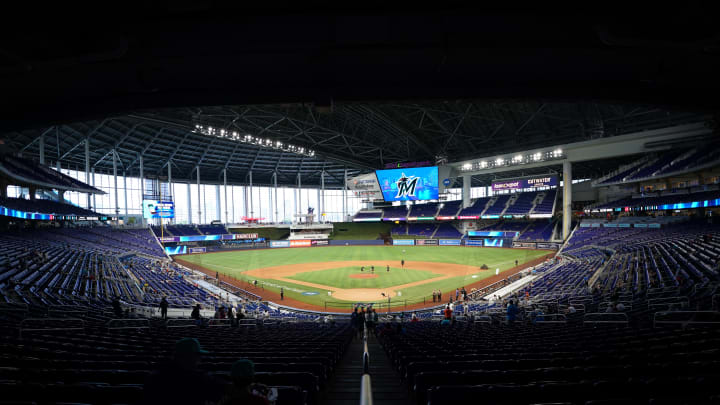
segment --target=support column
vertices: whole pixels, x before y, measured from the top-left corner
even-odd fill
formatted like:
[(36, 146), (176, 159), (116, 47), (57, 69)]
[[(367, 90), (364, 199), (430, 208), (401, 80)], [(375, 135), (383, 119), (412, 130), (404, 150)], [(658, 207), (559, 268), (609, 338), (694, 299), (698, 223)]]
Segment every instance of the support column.
[(572, 208), (572, 171), (571, 162), (565, 161), (563, 164), (563, 220), (562, 224), (563, 234), (563, 240), (567, 240), (570, 235), (571, 230)]
[(324, 216), (325, 210), (325, 174), (324, 169), (321, 173), (321, 187), (320, 191), (319, 206), (320, 204), (318, 215), (319, 215), (318, 222), (325, 222), (325, 214)]
[(198, 198), (198, 223), (199, 225), (202, 221), (202, 209), (203, 211), (202, 202), (202, 197), (200, 181), (200, 171), (199, 164), (196, 168), (197, 179), (196, 179)]
[(127, 178), (125, 170), (123, 173), (123, 180), (124, 194), (125, 214), (125, 223), (127, 223), (129, 213), (128, 210), (128, 197), (127, 182)]
[[(115, 212), (115, 216), (119, 218), (119, 207), (118, 196), (117, 173), (117, 157), (116, 152), (114, 149), (112, 152), (113, 175), (114, 186)], [(117, 219), (116, 220), (116, 225), (118, 224)]]
[(274, 223), (279, 223), (278, 203), (277, 196), (277, 172), (273, 173), (274, 195), (273, 199), (274, 211)]
[(187, 190), (188, 214), (188, 224), (192, 224), (193, 223), (192, 218), (192, 210), (191, 189), (190, 185), (192, 184), (188, 183), (186, 188)]
[(302, 186), (301, 181), (301, 177), (299, 173), (298, 174), (297, 178), (298, 194), (297, 202), (296, 206), (297, 214), (302, 214), (301, 207), (302, 194), (301, 193)]
[(345, 222), (347, 218), (347, 170), (345, 167), (344, 174), (344, 178), (342, 198), (342, 222)]
[[(168, 161), (168, 179), (169, 191), (174, 202), (174, 191), (172, 179), (172, 166), (171, 161)], [(175, 222), (175, 218), (170, 218), (168, 223), (173, 223)], [(189, 183), (188, 185), (188, 190), (189, 188)]]
[(223, 179), (224, 199), (225, 219), (225, 224), (229, 224), (228, 217), (227, 194), (227, 177), (226, 175), (227, 169), (223, 169)]
[(250, 217), (256, 217), (254, 216), (253, 197), (253, 184), (252, 171), (248, 171), (249, 181), (249, 201)]
[(472, 175), (463, 175), (462, 196), (462, 207), (465, 208), (469, 207), (471, 204), (471, 187)]
[(43, 165), (45, 164), (45, 135), (44, 133), (40, 135), (39, 142), (39, 163)]
[[(94, 192), (92, 195), (93, 202), (92, 205), (94, 211), (97, 212), (96, 194)], [(92, 185), (94, 188), (96, 184), (95, 177), (95, 169), (93, 166), (91, 172), (92, 176)]]
[[(138, 154), (139, 166), (139, 173), (140, 191), (141, 203), (143, 199), (144, 201), (144, 163), (142, 154)], [(146, 220), (142, 214), (141, 217), (142, 225), (145, 226), (146, 224)]]
[[(90, 161), (89, 142), (89, 138), (85, 138), (85, 180), (87, 184), (90, 184)], [(87, 196), (87, 209), (90, 209), (91, 203), (91, 196), (89, 193)], [(41, 158), (41, 163), (44, 163), (44, 157)], [(42, 140), (44, 143), (44, 134)]]
[(221, 206), (220, 191), (220, 185), (216, 185), (216, 216), (214, 220), (222, 220)]

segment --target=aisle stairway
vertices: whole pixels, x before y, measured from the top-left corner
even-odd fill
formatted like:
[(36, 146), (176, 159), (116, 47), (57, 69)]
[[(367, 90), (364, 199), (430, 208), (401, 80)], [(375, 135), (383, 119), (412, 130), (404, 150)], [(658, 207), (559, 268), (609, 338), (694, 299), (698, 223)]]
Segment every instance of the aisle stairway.
[[(344, 357), (336, 369), (323, 397), (322, 405), (358, 405), (360, 397), (363, 345), (361, 339), (355, 339), (350, 345)], [(393, 404), (408, 405), (412, 403), (409, 394), (396, 371), (392, 367), (390, 361), (385, 352), (373, 335), (369, 333), (368, 350), (370, 354), (370, 373), (372, 380), (373, 404), (378, 405), (388, 405)]]

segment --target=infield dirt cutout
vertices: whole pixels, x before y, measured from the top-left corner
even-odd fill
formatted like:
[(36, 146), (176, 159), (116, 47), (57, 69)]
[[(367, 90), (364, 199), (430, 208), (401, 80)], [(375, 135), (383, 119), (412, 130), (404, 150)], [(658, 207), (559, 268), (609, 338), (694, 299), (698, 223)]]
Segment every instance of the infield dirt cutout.
[[(270, 279), (330, 291), (334, 299), (350, 301), (363, 301), (380, 300), (390, 296), (396, 296), (397, 292), (412, 287), (453, 277), (464, 276), (490, 270), (483, 270), (476, 266), (434, 262), (405, 261), (405, 267), (409, 269), (428, 271), (442, 276), (433, 278), (385, 288), (365, 288), (343, 289), (320, 284), (286, 278), (300, 273), (346, 267), (377, 266), (375, 267), (396, 266), (400, 263), (396, 260), (391, 261), (350, 261), (307, 263), (277, 266), (253, 269), (244, 272), (244, 276)], [(366, 278), (377, 277), (377, 274), (357, 274), (349, 276), (355, 278)], [(396, 268), (391, 271), (405, 271)]]

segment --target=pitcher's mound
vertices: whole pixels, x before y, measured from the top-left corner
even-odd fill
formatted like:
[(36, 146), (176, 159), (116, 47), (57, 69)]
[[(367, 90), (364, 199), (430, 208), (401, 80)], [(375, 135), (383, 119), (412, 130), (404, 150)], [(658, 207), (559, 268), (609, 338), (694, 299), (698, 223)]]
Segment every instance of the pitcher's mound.
[(362, 279), (378, 278), (377, 277), (379, 276), (376, 274), (352, 274), (348, 276), (351, 278)]

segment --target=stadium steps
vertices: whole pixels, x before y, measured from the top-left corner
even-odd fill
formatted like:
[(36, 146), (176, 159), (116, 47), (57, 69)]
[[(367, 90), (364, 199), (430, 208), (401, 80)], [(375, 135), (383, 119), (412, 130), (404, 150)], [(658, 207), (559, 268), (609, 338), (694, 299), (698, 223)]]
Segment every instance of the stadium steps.
[[(377, 405), (388, 405), (392, 404), (407, 405), (412, 405), (411, 398), (398, 374), (394, 369), (382, 346), (378, 343), (373, 334), (369, 334), (368, 345), (368, 350), (370, 354), (370, 373), (372, 381), (373, 403)], [(361, 339), (355, 339), (348, 348), (344, 357), (336, 369), (320, 404), (327, 405), (358, 405), (360, 398), (360, 388), (362, 372), (362, 359), (363, 347)]]

